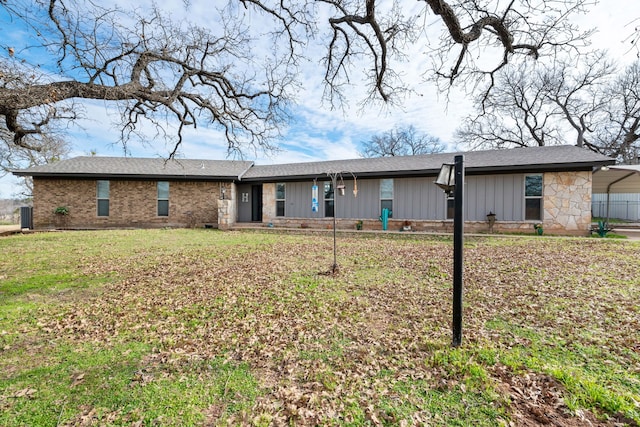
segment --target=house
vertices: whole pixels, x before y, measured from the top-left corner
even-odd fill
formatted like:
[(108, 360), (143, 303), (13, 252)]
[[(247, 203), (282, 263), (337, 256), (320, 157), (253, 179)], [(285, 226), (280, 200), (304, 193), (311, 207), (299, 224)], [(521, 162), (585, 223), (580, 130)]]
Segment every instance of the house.
[[(233, 186), (251, 166), (253, 162), (241, 161), (192, 160), (168, 160), (154, 158), (98, 157), (98, 156), (73, 158), (14, 172), (17, 176), (33, 176), (33, 208), (32, 219), (34, 229), (60, 228), (186, 227), (205, 224), (217, 224), (219, 200), (231, 197)], [(64, 209), (68, 210), (68, 215), (60, 214)]]
[[(399, 229), (409, 224), (412, 230), (451, 230), (453, 222), (453, 200), (433, 183), (443, 163), (452, 163), (455, 153), (440, 153), (429, 155), (375, 158), (268, 165), (258, 165), (244, 161), (231, 161), (94, 157), (80, 157), (12, 172), (19, 176), (32, 176), (34, 181), (33, 208), (34, 228), (176, 227), (201, 226), (229, 228), (241, 222), (273, 226), (331, 228), (335, 217), (339, 228), (354, 228), (358, 222), (366, 229), (382, 229), (381, 212), (389, 214), (388, 229)], [(532, 231), (534, 223), (542, 223), (546, 232), (566, 234), (586, 234), (590, 226), (593, 171), (614, 163), (612, 159), (572, 145), (501, 150), (465, 152), (465, 230), (485, 232), (488, 228), (488, 214), (495, 214), (494, 231)], [(59, 208), (67, 208), (68, 216), (54, 212)]]

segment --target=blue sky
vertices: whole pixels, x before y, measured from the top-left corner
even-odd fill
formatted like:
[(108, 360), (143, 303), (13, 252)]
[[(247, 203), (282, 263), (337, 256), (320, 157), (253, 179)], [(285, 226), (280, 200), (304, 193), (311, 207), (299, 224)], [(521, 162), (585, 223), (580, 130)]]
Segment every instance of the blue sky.
[[(399, 107), (373, 105), (362, 108), (358, 103), (365, 97), (365, 87), (355, 74), (351, 90), (352, 100), (343, 110), (332, 110), (322, 103), (321, 69), (317, 61), (325, 51), (309, 49), (310, 62), (304, 66), (302, 84), (293, 122), (284, 131), (284, 136), (280, 143), (281, 152), (273, 155), (246, 153), (246, 158), (261, 164), (356, 158), (362, 142), (397, 125), (412, 125), (421, 131), (440, 138), (450, 151), (457, 149), (452, 143), (455, 130), (462, 119), (471, 112), (471, 102), (462, 92), (454, 91), (447, 98), (432, 86), (423, 82), (421, 73), (428, 58), (418, 54), (411, 56), (411, 60), (403, 70), (406, 80), (415, 83), (416, 94), (407, 97)], [(118, 129), (112, 126), (117, 114), (113, 104), (92, 101), (85, 102), (86, 118), (69, 128), (68, 139), (73, 145), (72, 156), (89, 154), (92, 150), (103, 156), (124, 156), (123, 148), (117, 144)], [(635, 59), (635, 52), (627, 52), (623, 41), (632, 31), (634, 24), (626, 25), (632, 17), (640, 17), (640, 3), (636, 0), (604, 0), (584, 20), (584, 27), (597, 26), (600, 33), (593, 39), (595, 47), (609, 48), (621, 64)], [(187, 132), (179, 156), (186, 158), (226, 159), (226, 142), (217, 130), (201, 127)], [(131, 156), (149, 157), (166, 156), (170, 150), (162, 141), (150, 141), (146, 144), (133, 143), (128, 146)], [(207, 22), (208, 0), (192, 0), (188, 15)], [(16, 179), (10, 176), (0, 179), (0, 198), (8, 198), (17, 193)], [(167, 0), (161, 3), (176, 18), (185, 13), (182, 0)], [(20, 45), (20, 31), (4, 31), (1, 46)], [(429, 26), (436, 40), (443, 26), (438, 22)], [(0, 24), (4, 29), (16, 24), (8, 22), (0, 14)], [(7, 55), (3, 48), (1, 55)]]

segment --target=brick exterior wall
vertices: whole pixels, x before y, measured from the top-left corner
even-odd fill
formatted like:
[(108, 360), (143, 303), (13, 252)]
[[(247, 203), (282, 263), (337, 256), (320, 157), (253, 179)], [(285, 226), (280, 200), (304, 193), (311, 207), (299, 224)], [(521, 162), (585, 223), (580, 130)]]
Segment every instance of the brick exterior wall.
[[(170, 181), (169, 196), (169, 217), (157, 217), (157, 181), (135, 180), (110, 180), (109, 217), (97, 217), (97, 198), (96, 180), (49, 179), (36, 177), (34, 181), (33, 198), (34, 202), (33, 217), (34, 229), (60, 228), (162, 227), (201, 227), (207, 224), (218, 225), (218, 200), (222, 183), (212, 182)], [(61, 206), (69, 207), (69, 215), (61, 216), (54, 214), (54, 210)]]
[[(236, 199), (236, 186), (231, 183), (188, 181), (170, 181), (168, 217), (157, 217), (157, 181), (141, 180), (110, 180), (110, 215), (106, 217), (97, 217), (97, 180), (50, 179), (34, 177), (33, 220), (35, 229), (60, 228), (115, 228), (138, 227), (202, 227), (206, 224), (218, 227), (229, 228), (235, 224), (237, 218)], [(545, 233), (586, 235), (591, 221), (591, 172), (544, 173), (543, 204), (544, 208), (543, 221)], [(263, 186), (263, 223), (278, 227), (333, 228), (333, 219), (287, 218), (276, 217), (275, 184), (266, 182)], [(534, 232), (531, 221), (500, 221), (499, 217), (492, 231), (499, 232)], [(410, 220), (413, 231), (451, 231), (453, 222), (444, 220), (426, 221)], [(488, 223), (481, 221), (466, 221), (465, 232), (488, 232)], [(338, 219), (338, 228), (351, 229), (355, 228), (357, 220)], [(364, 220), (364, 229), (378, 230), (383, 227), (378, 220)], [(389, 223), (389, 230), (402, 229), (403, 221), (391, 219)], [(61, 206), (69, 207), (69, 216), (54, 215), (54, 210)], [(225, 201), (219, 201), (223, 186), (226, 190)]]

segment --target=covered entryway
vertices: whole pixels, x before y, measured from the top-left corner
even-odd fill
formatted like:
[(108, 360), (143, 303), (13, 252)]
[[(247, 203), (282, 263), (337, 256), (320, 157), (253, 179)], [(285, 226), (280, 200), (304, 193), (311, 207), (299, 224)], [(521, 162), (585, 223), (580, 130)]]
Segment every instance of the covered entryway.
[(238, 186), (238, 196), (237, 200), (238, 206), (238, 222), (262, 222), (262, 184), (244, 184)]

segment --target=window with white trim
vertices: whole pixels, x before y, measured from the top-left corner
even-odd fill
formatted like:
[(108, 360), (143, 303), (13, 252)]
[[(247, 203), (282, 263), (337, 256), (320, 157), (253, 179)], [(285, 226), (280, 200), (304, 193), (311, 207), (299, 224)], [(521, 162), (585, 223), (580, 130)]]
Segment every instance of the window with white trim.
[(455, 213), (455, 201), (454, 194), (452, 191), (451, 194), (449, 194), (445, 193), (446, 199), (446, 219), (454, 219)]
[(97, 202), (97, 216), (102, 217), (109, 217), (110, 192), (110, 181), (106, 180), (96, 180)]
[(169, 182), (165, 181), (157, 181), (157, 216), (162, 216), (164, 217), (169, 216)]
[(536, 220), (538, 221), (542, 220), (542, 211), (543, 181), (543, 177), (540, 173), (535, 175), (525, 175), (525, 220)]
[(284, 217), (285, 215), (286, 188), (285, 183), (276, 183), (276, 217)]
[(334, 217), (334, 191), (332, 182), (324, 182), (324, 200), (325, 214), (324, 212), (325, 217)]
[(393, 209), (394, 184), (394, 180), (391, 178), (387, 179), (380, 179), (380, 209), (381, 213), (384, 208), (389, 209), (389, 218), (391, 218)]

